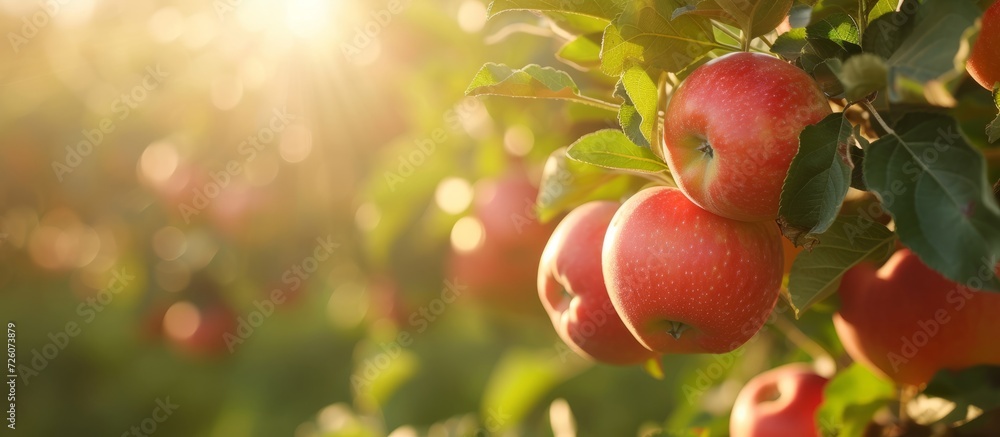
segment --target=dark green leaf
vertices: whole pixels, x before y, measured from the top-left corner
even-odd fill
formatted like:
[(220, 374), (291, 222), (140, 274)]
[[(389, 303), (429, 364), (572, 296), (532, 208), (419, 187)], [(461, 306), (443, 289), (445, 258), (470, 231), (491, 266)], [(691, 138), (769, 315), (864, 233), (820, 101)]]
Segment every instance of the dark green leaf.
[(792, 5), (792, 0), (714, 0), (723, 10), (731, 16), (737, 26), (752, 38), (763, 35), (773, 30), (785, 19)]
[(567, 154), (571, 159), (594, 165), (611, 169), (631, 171), (641, 173), (660, 173), (669, 171), (667, 165), (648, 149), (636, 146), (625, 135), (622, 131), (615, 129), (606, 129), (583, 136), (569, 147)]
[[(900, 240), (918, 255), (923, 262), (953, 281), (963, 284), (978, 277), (985, 289), (1000, 291), (1000, 282), (992, 272), (1000, 249), (1000, 210), (992, 197), (991, 187), (986, 178), (986, 166), (983, 156), (969, 145), (958, 131), (954, 120), (944, 115), (912, 113), (904, 117), (896, 128), (896, 134), (887, 135), (872, 143), (865, 154), (864, 176), (869, 188), (877, 193), (895, 221)], [(980, 276), (981, 267), (984, 263), (990, 266), (987, 277)]]
[(580, 14), (610, 20), (614, 19), (621, 11), (622, 6), (620, 1), (612, 0), (495, 0), (489, 4), (488, 14), (490, 18), (502, 12), (514, 10), (525, 10), (550, 11)]
[(878, 377), (862, 365), (855, 363), (837, 375), (825, 386), (822, 404), (817, 412), (817, 421), (825, 435), (837, 435), (841, 437), (859, 437), (863, 435), (866, 425), (870, 422), (876, 411), (887, 404), (894, 398), (895, 388), (892, 383)]
[(707, 52), (718, 47), (714, 40), (712, 25), (709, 19), (694, 15), (682, 15), (672, 20), (670, 18), (674, 10), (681, 6), (678, 0), (638, 0), (630, 3), (628, 7), (605, 31), (602, 49), (602, 72), (612, 76), (619, 76), (633, 64), (639, 64), (654, 73), (658, 70), (676, 72), (696, 61)]
[(969, 53), (970, 41), (975, 35), (977, 30), (976, 20), (982, 15), (979, 9), (973, 2), (946, 0), (928, 0), (919, 6), (913, 31), (888, 60), (889, 68), (889, 98), (895, 102), (929, 103), (939, 106), (955, 106), (952, 92), (965, 75), (964, 63)]
[(841, 13), (850, 15), (859, 22), (871, 22), (880, 16), (889, 12), (895, 11), (898, 4), (898, 0), (821, 0), (814, 6), (813, 15), (813, 20), (820, 20), (834, 14)]
[(788, 288), (792, 307), (797, 317), (810, 306), (824, 299), (836, 291), (843, 274), (852, 267), (863, 261), (878, 263), (884, 262), (891, 254), (894, 248), (895, 235), (884, 226), (869, 217), (850, 215), (844, 215), (837, 218), (827, 231), (818, 236), (819, 242), (810, 250), (801, 252), (795, 259), (790, 273)]
[(696, 3), (680, 7), (674, 10), (671, 16), (671, 20), (686, 14), (692, 14), (701, 16), (716, 20), (735, 24), (732, 17), (714, 0), (701, 0)]
[[(837, 56), (841, 50), (847, 53), (853, 53), (860, 52), (860, 32), (857, 24), (851, 16), (841, 13), (837, 13), (814, 22), (806, 27), (807, 39), (815, 48), (817, 54), (826, 57)], [(836, 46), (829, 46), (831, 42)]]
[(854, 127), (853, 139), (857, 142), (859, 147), (850, 147), (851, 159), (854, 165), (851, 176), (851, 187), (863, 191), (867, 191), (868, 189), (863, 177), (863, 172), (864, 150), (866, 150), (869, 144), (868, 140), (861, 134), (861, 124)]
[(834, 221), (849, 187), (852, 165), (849, 154), (852, 127), (841, 112), (829, 115), (815, 125), (806, 126), (800, 134), (799, 149), (792, 161), (782, 189), (778, 213), (783, 233), (797, 245), (801, 245), (814, 234), (820, 234), (827, 230)]
[(862, 46), (865, 52), (872, 53), (888, 60), (908, 36), (913, 28), (915, 10), (910, 8), (909, 12), (892, 12), (870, 22), (863, 35)]
[(794, 28), (778, 37), (771, 48), (772, 52), (781, 56), (785, 59), (794, 61), (799, 57), (803, 49), (807, 46), (806, 33), (806, 28)]

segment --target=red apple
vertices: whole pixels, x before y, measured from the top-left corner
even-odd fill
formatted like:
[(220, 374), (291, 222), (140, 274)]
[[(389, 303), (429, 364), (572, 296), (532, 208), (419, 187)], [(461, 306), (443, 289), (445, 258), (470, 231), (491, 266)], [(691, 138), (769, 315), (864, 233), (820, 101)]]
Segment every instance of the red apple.
[(734, 404), (730, 420), (730, 437), (775, 437), (794, 436), (799, 437), (822, 436), (816, 420), (816, 413), (823, 400), (823, 391), (828, 380), (817, 374), (807, 365), (796, 363), (776, 368), (760, 374), (752, 379), (742, 388)]
[(664, 126), (664, 143), (666, 160), (681, 190), (695, 203), (713, 213), (737, 220), (752, 221), (774, 220), (777, 216), (779, 197), (790, 163), (798, 149), (798, 136), (805, 126), (818, 122), (831, 111), (826, 98), (812, 78), (801, 70), (772, 56), (748, 53), (734, 53), (715, 59), (696, 69), (672, 95), (666, 108)]
[[(834, 326), (848, 354), (855, 360), (901, 384), (919, 385), (927, 382), (941, 369), (959, 369), (981, 364), (1000, 364), (1000, 348), (996, 348), (996, 339), (1000, 332), (1000, 294), (977, 291), (950, 281), (924, 264), (909, 249), (901, 249), (892, 256), (887, 263), (877, 270), (869, 264), (861, 264), (845, 273), (838, 292), (841, 299), (841, 308), (834, 316)], [(969, 279), (973, 287), (981, 278)], [(990, 273), (985, 266), (983, 272)]]
[(739, 347), (755, 334), (765, 322), (776, 303), (782, 278), (783, 260), (781, 238), (774, 222), (745, 222), (728, 219), (705, 211), (687, 199), (681, 191), (673, 188), (656, 187), (643, 190), (625, 202), (614, 217), (605, 238), (603, 250), (603, 271), (610, 298), (629, 330), (646, 348), (663, 353), (724, 353)]
[(992, 91), (995, 83), (1000, 82), (1000, 2), (994, 2), (985, 12), (981, 20), (981, 29), (978, 37), (972, 48), (967, 64), (967, 69), (970, 75), (981, 85), (985, 88)]
[(615, 202), (602, 201), (587, 203), (575, 209), (558, 225), (545, 248), (540, 262), (538, 274), (538, 289), (540, 298), (558, 334), (567, 345), (582, 356), (611, 364), (625, 365), (641, 363), (658, 355), (639, 344), (622, 322), (608, 296), (602, 271), (601, 255), (604, 238), (609, 224), (620, 205)]

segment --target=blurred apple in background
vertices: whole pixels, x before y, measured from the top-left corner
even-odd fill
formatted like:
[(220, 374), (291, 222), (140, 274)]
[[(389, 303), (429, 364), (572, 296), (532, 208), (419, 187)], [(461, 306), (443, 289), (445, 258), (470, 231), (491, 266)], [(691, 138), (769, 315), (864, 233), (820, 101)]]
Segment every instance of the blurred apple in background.
[(838, 290), (842, 305), (833, 320), (836, 331), (848, 354), (857, 361), (901, 384), (921, 385), (931, 380), (935, 373), (943, 369), (960, 369), (981, 364), (1000, 365), (1000, 350), (994, 344), (1000, 329), (1000, 294), (978, 291), (966, 285), (952, 282), (926, 265), (910, 249), (898, 250), (880, 269), (866, 263), (857, 265), (845, 273)]
[(538, 261), (556, 224), (541, 224), (535, 212), (538, 189), (529, 179), (524, 168), (514, 167), (499, 178), (481, 180), (475, 186), (471, 215), (458, 220), (452, 232), (452, 252), (447, 263), (448, 279), (452, 278), (469, 287), (470, 294), (483, 301), (520, 312), (542, 313), (537, 301), (536, 284)]

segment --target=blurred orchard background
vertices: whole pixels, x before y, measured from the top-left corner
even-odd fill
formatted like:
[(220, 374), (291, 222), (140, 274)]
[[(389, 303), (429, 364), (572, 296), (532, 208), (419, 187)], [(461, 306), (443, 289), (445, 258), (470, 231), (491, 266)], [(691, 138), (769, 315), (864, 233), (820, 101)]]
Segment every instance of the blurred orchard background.
[[(623, 368), (587, 363), (562, 346), (538, 301), (534, 284), (539, 254), (554, 223), (538, 224), (532, 208), (546, 156), (584, 133), (615, 125), (614, 114), (553, 101), (464, 98), (468, 82), (485, 62), (555, 65), (552, 25), (526, 12), (505, 14), (487, 22), (485, 4), (479, 0), (220, 0), (210, 1), (0, 0), (0, 131), (0, 315), (17, 329), (17, 433), (24, 435), (123, 435), (246, 436), (696, 435), (692, 428), (725, 430), (732, 401), (745, 380), (776, 363), (809, 359), (772, 325), (732, 355), (665, 357), (665, 379), (656, 380), (639, 367)], [(841, 353), (825, 307), (810, 312), (797, 325), (837, 356)], [(574, 80), (584, 88), (609, 89), (615, 78), (577, 71)]]

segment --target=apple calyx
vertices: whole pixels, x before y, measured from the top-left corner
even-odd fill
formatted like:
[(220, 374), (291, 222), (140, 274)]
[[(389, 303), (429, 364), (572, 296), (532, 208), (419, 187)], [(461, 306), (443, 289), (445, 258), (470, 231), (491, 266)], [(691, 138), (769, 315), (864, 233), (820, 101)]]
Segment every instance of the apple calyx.
[(714, 158), (714, 150), (711, 144), (707, 139), (703, 139), (702, 143), (695, 149), (705, 154), (709, 159)]
[(673, 321), (669, 321), (670, 329), (667, 330), (667, 333), (671, 335), (675, 340), (679, 340), (683, 332), (688, 329), (688, 325), (681, 322)]

